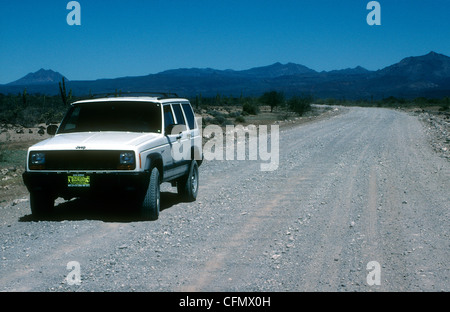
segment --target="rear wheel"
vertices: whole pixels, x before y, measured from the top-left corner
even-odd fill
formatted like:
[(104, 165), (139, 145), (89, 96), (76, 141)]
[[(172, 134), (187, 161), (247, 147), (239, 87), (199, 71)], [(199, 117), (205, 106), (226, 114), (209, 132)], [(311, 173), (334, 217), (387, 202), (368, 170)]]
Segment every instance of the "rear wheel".
[(34, 192), (30, 193), (30, 204), (32, 215), (37, 218), (49, 216), (53, 212), (54, 206), (54, 199), (49, 195), (45, 193), (41, 192)]
[(184, 200), (189, 201), (195, 201), (197, 197), (199, 184), (199, 174), (197, 161), (193, 160), (190, 166), (188, 175), (179, 180), (177, 184), (177, 189), (178, 193)]
[(151, 220), (156, 220), (159, 218), (160, 206), (160, 176), (159, 171), (156, 167), (152, 169), (148, 188), (141, 206), (141, 215), (144, 219)]

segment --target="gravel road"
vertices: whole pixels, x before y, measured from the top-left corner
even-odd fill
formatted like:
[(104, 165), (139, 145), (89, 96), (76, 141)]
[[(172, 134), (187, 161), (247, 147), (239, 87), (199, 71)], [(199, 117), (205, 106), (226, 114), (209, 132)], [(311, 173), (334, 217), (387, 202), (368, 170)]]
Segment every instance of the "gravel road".
[[(17, 201), (0, 208), (0, 291), (187, 291), (292, 292), (315, 291), (450, 291), (450, 163), (431, 148), (423, 126), (417, 117), (392, 110), (376, 108), (349, 108), (345, 113), (315, 122), (280, 130), (280, 165), (276, 171), (262, 172), (258, 161), (206, 161), (200, 168), (200, 189), (197, 201), (193, 203), (180, 202), (172, 186), (162, 184), (162, 209), (159, 221), (145, 222), (126, 212), (126, 206), (75, 200), (68, 202), (59, 201), (55, 216), (50, 220), (35, 221), (30, 215), (29, 201)], [(68, 280), (74, 269), (66, 266), (71, 260), (79, 263), (81, 284), (77, 285)], [(376, 272), (366, 265), (374, 260), (381, 266)], [(379, 283), (369, 285), (367, 276), (379, 276)]]

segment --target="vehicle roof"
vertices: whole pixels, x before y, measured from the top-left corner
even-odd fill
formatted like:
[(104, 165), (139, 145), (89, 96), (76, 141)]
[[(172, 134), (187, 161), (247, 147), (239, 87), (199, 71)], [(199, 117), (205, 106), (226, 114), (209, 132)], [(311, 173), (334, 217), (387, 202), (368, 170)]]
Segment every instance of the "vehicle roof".
[(162, 98), (156, 97), (140, 96), (138, 97), (122, 97), (102, 98), (90, 99), (77, 101), (70, 104), (73, 105), (84, 104), (104, 102), (127, 102), (125, 101), (134, 102), (147, 102), (163, 104), (165, 103), (182, 102), (188, 102), (188, 100), (183, 98)]

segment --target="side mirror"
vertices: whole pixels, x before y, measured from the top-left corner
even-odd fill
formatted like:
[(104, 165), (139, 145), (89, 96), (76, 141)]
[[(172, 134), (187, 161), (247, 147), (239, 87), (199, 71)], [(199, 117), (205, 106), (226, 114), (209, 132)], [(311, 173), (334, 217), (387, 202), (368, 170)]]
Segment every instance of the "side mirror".
[(47, 128), (47, 134), (52, 135), (52, 136), (55, 135), (58, 129), (58, 126), (56, 125), (49, 125)]

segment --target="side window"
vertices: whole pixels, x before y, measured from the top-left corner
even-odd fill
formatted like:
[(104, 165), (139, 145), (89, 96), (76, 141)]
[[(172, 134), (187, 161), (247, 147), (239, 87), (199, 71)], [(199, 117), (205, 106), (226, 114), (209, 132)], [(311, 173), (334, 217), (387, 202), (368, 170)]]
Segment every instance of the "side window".
[(167, 128), (169, 126), (175, 124), (174, 119), (170, 105), (165, 105), (164, 108), (164, 113), (165, 127)]
[(172, 104), (172, 107), (174, 111), (177, 120), (177, 124), (179, 124), (186, 125), (186, 124), (180, 104)]
[(188, 122), (190, 130), (191, 129), (196, 129), (195, 116), (190, 105), (188, 104), (182, 104), (184, 112)]

